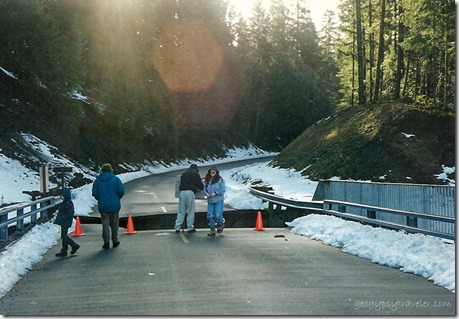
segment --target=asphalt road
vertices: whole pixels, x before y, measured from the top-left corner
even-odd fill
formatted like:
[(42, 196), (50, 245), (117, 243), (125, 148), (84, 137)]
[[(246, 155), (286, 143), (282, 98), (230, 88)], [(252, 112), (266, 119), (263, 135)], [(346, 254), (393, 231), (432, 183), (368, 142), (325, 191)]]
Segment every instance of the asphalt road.
[[(60, 242), (49, 250), (43, 257), (0, 301), (0, 314), (15, 316), (56, 316), (102, 315), (106, 316), (141, 315), (199, 315), (203, 316), (244, 315), (286, 316), (325, 315), (369, 316), (376, 315), (456, 315), (455, 294), (430, 282), (425, 278), (375, 264), (368, 260), (353, 256), (309, 238), (292, 234), (287, 228), (267, 228), (264, 232), (246, 228), (226, 228), (223, 236), (207, 237), (208, 228), (202, 228), (193, 234), (172, 232), (172, 227), (166, 230), (147, 230), (128, 235), (120, 228), (121, 247), (102, 250), (101, 228), (100, 224), (82, 224), (85, 236), (74, 238), (82, 246), (76, 255), (60, 258), (54, 256), (60, 249)], [(174, 183), (177, 172), (152, 175), (126, 184), (127, 195), (123, 198), (124, 214), (165, 214), (164, 207), (170, 215), (179, 203), (174, 197)], [(239, 163), (217, 165), (222, 169)], [(200, 173), (204, 174), (208, 168), (202, 167)]]
[(223, 237), (207, 237), (207, 230), (200, 230), (193, 234), (184, 233), (176, 234), (170, 231), (143, 231), (130, 235), (120, 235), (121, 247), (101, 250), (100, 225), (83, 225), (86, 235), (75, 240), (82, 246), (76, 255), (63, 258), (53, 256), (59, 251), (59, 245), (54, 246), (35, 267), (24, 276), (9, 293), (0, 300), (0, 314), (7, 316), (96, 315), (114, 316), (135, 315), (210, 315), (214, 316), (231, 315), (263, 315), (267, 316), (306, 315), (455, 315), (455, 294), (435, 285), (424, 278), (387, 267), (342, 252), (338, 249), (304, 237), (290, 233), (287, 229), (267, 229), (263, 231), (248, 229), (225, 229)]

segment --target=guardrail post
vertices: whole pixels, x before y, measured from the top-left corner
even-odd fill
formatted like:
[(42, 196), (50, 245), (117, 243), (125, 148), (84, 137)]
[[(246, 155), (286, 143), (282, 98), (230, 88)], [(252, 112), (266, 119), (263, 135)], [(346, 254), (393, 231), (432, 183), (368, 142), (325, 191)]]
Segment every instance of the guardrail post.
[[(8, 239), (8, 225), (4, 225), (6, 226), (0, 227), (0, 241), (7, 241)], [(8, 219), (8, 214), (2, 214), (4, 215), (0, 215), (0, 224), (1, 224), (5, 223)]]
[(407, 216), (406, 217), (406, 224), (407, 226), (416, 227), (417, 229), (418, 225), (418, 219), (417, 217)]
[(276, 204), (275, 214), (276, 212), (276, 214), (281, 213), (282, 209), (282, 205)]
[[(24, 228), (24, 219), (22, 218), (16, 222), (16, 229), (22, 231)], [(17, 216), (18, 218), (22, 216), (24, 213), (24, 209), (22, 208), (17, 210)]]
[[(48, 216), (48, 211), (47, 209), (42, 211), (41, 212), (41, 216), (40, 216), (42, 220), (47, 220)], [(46, 206), (52, 202), (50, 201), (47, 201), (40, 203), (40, 208)]]
[[(31, 217), (31, 223), (36, 224), (37, 222), (37, 214), (33, 214)], [(31, 211), (35, 211), (37, 208), (37, 204), (33, 204), (32, 206), (31, 204)]]
[(376, 211), (374, 210), (367, 210), (367, 217), (371, 219), (376, 219)]

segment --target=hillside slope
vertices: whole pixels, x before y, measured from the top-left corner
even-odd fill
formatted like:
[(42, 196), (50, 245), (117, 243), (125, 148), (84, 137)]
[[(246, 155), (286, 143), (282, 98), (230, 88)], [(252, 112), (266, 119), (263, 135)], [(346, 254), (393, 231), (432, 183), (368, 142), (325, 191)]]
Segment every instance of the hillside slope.
[(280, 153), (273, 162), (276, 166), (287, 168), (291, 167), (299, 170), (313, 180), (326, 179), (337, 176), (343, 179), (366, 180), (385, 182), (400, 182), (438, 184), (446, 183), (435, 176), (443, 172), (442, 166), (455, 167), (455, 114), (441, 114), (425, 107), (395, 103), (386, 103), (370, 106), (341, 109), (332, 116), (318, 122), (309, 128)]

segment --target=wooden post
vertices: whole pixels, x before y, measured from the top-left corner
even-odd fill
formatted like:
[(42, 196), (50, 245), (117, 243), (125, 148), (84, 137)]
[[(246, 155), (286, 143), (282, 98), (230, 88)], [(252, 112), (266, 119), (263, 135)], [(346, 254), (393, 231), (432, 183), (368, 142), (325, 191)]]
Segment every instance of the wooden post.
[(42, 193), (42, 197), (46, 197), (49, 191), (49, 180), (48, 167), (43, 164), (42, 164), (39, 170), (40, 174), (40, 192)]

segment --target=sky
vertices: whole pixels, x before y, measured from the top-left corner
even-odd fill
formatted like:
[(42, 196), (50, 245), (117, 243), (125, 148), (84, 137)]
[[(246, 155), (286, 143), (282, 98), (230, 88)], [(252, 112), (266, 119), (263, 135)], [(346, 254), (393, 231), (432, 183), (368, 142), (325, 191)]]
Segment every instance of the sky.
[[(326, 10), (333, 10), (337, 15), (337, 7), (340, 0), (302, 0), (305, 1), (308, 7), (311, 12), (311, 17), (316, 27), (316, 30), (320, 30), (322, 25), (322, 21), (323, 15)], [(236, 10), (240, 12), (243, 17), (247, 18), (251, 16), (251, 11), (253, 7), (257, 0), (230, 0), (230, 3), (234, 5)], [(261, 0), (262, 5), (266, 8), (270, 8), (271, 0)], [(284, 0), (284, 4), (288, 6), (295, 4), (297, 0)]]
[[(355, 255), (381, 265), (396, 268), (403, 272), (416, 274), (455, 293), (455, 243), (434, 237), (372, 227), (330, 216), (311, 214), (285, 223), (292, 233), (301, 236), (307, 236), (324, 244), (340, 248), (342, 252)], [(220, 163), (252, 158), (260, 158), (261, 162), (219, 172), (226, 183), (225, 202), (237, 209), (266, 209), (268, 205), (250, 194), (248, 189), (252, 181), (259, 180), (272, 187), (276, 195), (303, 200), (311, 199), (317, 184), (293, 169), (283, 169), (271, 167), (268, 161), (262, 157), (276, 155), (251, 146), (245, 149), (228, 149), (225, 158), (206, 161), (197, 161), (202, 165), (216, 165)], [(53, 220), (37, 225), (23, 236), (0, 253), (0, 298), (4, 296), (24, 274), (40, 261), (49, 249), (60, 243), (59, 226), (52, 224)], [(26, 168), (17, 161), (7, 158), (0, 149), (0, 194), (4, 203), (9, 203), (21, 201), (30, 202), (30, 196), (22, 194), (23, 190), (39, 189), (39, 178), (37, 173)], [(97, 174), (63, 156), (52, 155), (51, 151), (54, 147), (29, 134), (23, 134), (24, 139), (32, 145), (55, 165), (61, 163), (66, 166), (72, 165), (75, 171), (82, 172), (86, 178), (93, 180)], [(191, 161), (185, 159), (179, 163), (167, 166), (157, 163), (146, 166), (140, 171), (118, 175), (123, 183), (142, 177), (158, 173), (179, 170), (189, 167)], [(72, 198), (78, 216), (88, 215), (96, 202), (91, 196), (91, 184), (72, 190)], [(75, 222), (69, 232), (74, 231)]]

